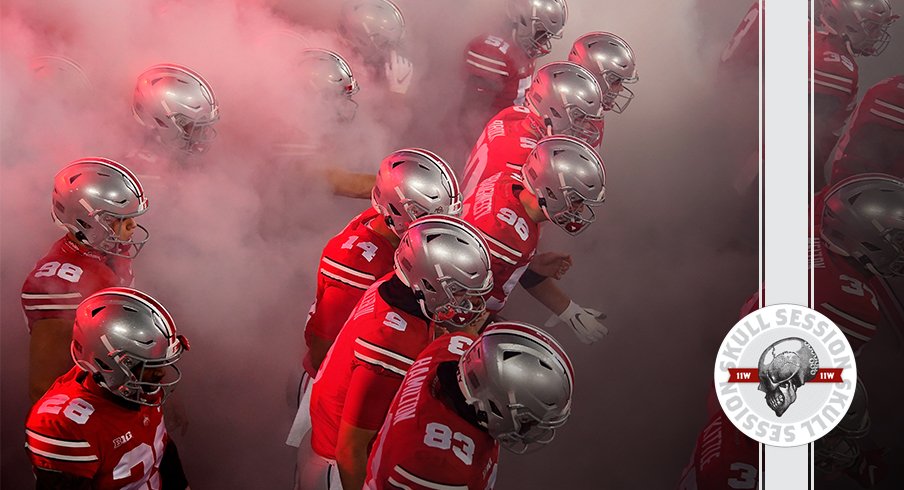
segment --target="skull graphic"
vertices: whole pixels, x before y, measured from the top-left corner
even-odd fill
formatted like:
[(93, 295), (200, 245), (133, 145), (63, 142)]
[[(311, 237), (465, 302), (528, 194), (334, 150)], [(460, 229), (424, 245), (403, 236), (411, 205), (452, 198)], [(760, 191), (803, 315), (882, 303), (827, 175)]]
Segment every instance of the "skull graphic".
[(814, 378), (819, 368), (819, 361), (815, 351), (811, 345), (803, 339), (792, 337), (775, 342), (766, 349), (760, 357), (759, 364), (759, 375), (760, 383), (758, 389), (766, 393), (765, 399), (769, 407), (780, 417), (796, 401), (798, 388)]

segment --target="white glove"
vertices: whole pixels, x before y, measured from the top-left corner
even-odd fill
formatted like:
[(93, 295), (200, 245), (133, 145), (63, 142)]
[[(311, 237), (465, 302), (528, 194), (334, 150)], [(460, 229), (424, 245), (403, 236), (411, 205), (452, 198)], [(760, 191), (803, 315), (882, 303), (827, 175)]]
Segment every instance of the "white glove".
[(548, 328), (554, 326), (561, 321), (572, 328), (577, 338), (584, 344), (591, 344), (602, 339), (608, 333), (608, 329), (598, 320), (606, 318), (606, 315), (596, 310), (582, 307), (573, 301), (571, 301), (567, 308), (560, 314), (552, 316), (544, 325)]
[(400, 55), (396, 51), (392, 51), (389, 56), (389, 60), (385, 65), (385, 74), (389, 84), (389, 88), (392, 92), (404, 95), (408, 91), (413, 75), (413, 64), (408, 60)]

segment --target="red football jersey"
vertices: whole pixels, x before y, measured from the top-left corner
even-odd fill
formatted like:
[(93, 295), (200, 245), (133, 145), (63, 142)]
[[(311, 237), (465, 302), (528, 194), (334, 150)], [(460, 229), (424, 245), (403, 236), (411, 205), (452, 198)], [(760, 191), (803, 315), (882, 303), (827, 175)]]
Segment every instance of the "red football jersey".
[[(812, 79), (816, 100), (814, 110), (817, 115), (814, 125), (815, 162), (819, 176), (822, 176), (822, 166), (826, 164), (847, 120), (855, 106), (859, 80), (859, 71), (854, 56), (845, 40), (839, 36), (816, 30), (813, 45), (814, 66), (812, 73)], [(821, 184), (823, 180), (816, 180)]]
[(484, 490), (492, 488), (495, 484), (499, 447), (497, 442), (484, 430), (464, 419), (446, 403), (436, 397), (437, 369), (442, 362), (456, 362), (477, 337), (463, 332), (442, 336), (427, 347), (410, 368), (394, 400), (370, 454), (365, 488), (372, 490), (392, 488), (405, 488), (421, 490), (447, 488)]
[(885, 173), (901, 177), (904, 176), (904, 75), (899, 75), (884, 80), (870, 88), (864, 95), (839, 143), (832, 169), (832, 184), (854, 174), (876, 172)]
[(467, 71), (470, 75), (489, 81), (487, 85), (497, 87), (491, 109), (492, 114), (512, 105), (520, 105), (524, 103), (525, 93), (530, 85), (535, 66), (535, 60), (529, 57), (521, 47), (509, 39), (487, 34), (473, 39), (468, 45), (465, 57)]
[(105, 254), (73, 241), (67, 235), (54, 243), (47, 255), (37, 262), (22, 286), (21, 303), (26, 316), (29, 332), (34, 322), (38, 320), (56, 318), (74, 321), (76, 308), (82, 300), (101, 289), (118, 286), (130, 286), (134, 278), (132, 272), (130, 259)]
[(677, 490), (712, 490), (735, 489), (756, 489), (759, 475), (758, 466), (758, 443), (741, 433), (725, 416), (720, 409), (712, 418), (699, 436), (690, 462), (683, 473)]
[(845, 333), (855, 353), (876, 334), (876, 330), (882, 320), (877, 292), (882, 286), (881, 279), (866, 273), (852, 263), (850, 259), (831, 252), (820, 238), (822, 213), (825, 190), (815, 196), (814, 215), (814, 244), (811, 264), (814, 274), (813, 284), (815, 296), (814, 308), (828, 317)]
[[(330, 340), (335, 339), (352, 310), (366, 290), (377, 280), (393, 270), (393, 257), (395, 248), (386, 238), (375, 232), (371, 226), (374, 220), (383, 218), (376, 210), (370, 208), (354, 218), (339, 234), (331, 239), (324, 248), (320, 261), (316, 295), (305, 326), (305, 340), (309, 347), (311, 343), (311, 335)], [(304, 368), (312, 377), (317, 373), (311, 364), (310, 355), (305, 355)]]
[(391, 393), (368, 393), (366, 398), (386, 400), (385, 406), (375, 402), (368, 407), (367, 421), (378, 420), (373, 429), (378, 429), (405, 374), (418, 355), (434, 339), (434, 326), (424, 318), (390, 305), (384, 297), (387, 288), (380, 286), (397, 279), (392, 273), (372, 285), (363, 295), (334, 342), (314, 380), (311, 393), (310, 412), (312, 427), (312, 447), (322, 457), (334, 459), (340, 421), (345, 420), (360, 428), (362, 420), (348, 420), (349, 414), (344, 412), (346, 401), (363, 397), (362, 393), (353, 392), (352, 379), (357, 369), (366, 369), (385, 377), (379, 386), (368, 386), (366, 390), (391, 390)]
[(462, 184), (462, 194), (465, 199), (471, 196), (479, 183), (500, 172), (507, 171), (519, 171), (540, 138), (539, 134), (531, 128), (533, 121), (541, 128), (542, 124), (532, 113), (525, 106), (511, 106), (499, 112), (486, 125), (480, 137), (472, 150), (464, 169)]
[(518, 197), (521, 192), (526, 192), (518, 175), (502, 171), (481, 182), (474, 193), (464, 200), (462, 218), (480, 230), (489, 245), (491, 256), (491, 268), (494, 285), (492, 292), (486, 297), (487, 309), (493, 312), (498, 312), (503, 308), (507, 298), (528, 266), (536, 251), (539, 238), (539, 227), (526, 212)]
[(74, 366), (69, 372), (59, 378), (32, 408), (26, 424), (26, 449), (34, 466), (52, 471), (58, 471), (90, 479), (97, 490), (136, 489), (156, 490), (161, 488), (159, 468), (168, 439), (160, 407), (127, 404), (96, 384), (86, 372)]
[(722, 52), (720, 70), (729, 69), (733, 71), (739, 71), (756, 70), (759, 64), (759, 26), (760, 8), (758, 0), (748, 10), (731, 39)]

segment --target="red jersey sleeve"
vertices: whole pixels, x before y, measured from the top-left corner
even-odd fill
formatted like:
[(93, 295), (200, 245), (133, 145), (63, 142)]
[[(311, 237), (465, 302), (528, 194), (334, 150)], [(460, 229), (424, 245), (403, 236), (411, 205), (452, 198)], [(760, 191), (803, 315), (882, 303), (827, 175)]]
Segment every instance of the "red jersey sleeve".
[(837, 36), (822, 32), (817, 32), (814, 37), (814, 67), (812, 73), (812, 79), (814, 90), (814, 110), (816, 117), (814, 121), (814, 157), (818, 172), (817, 181), (823, 183), (822, 168), (831, 157), (831, 152), (840, 137), (844, 125), (854, 108), (858, 89), (858, 69), (853, 55), (844, 40)]
[(495, 112), (509, 106), (523, 104), (526, 91), (530, 85), (531, 79), (534, 69), (534, 61), (526, 55), (520, 47), (501, 37), (490, 35), (485, 35), (474, 39), (469, 44), (465, 54), (465, 64), (468, 74), (484, 82), (476, 85), (478, 91), (492, 91), (495, 97), (491, 107)]
[[(94, 409), (91, 405), (85, 402), (75, 403), (75, 409), (70, 408), (70, 398), (63, 393), (42, 398), (26, 422), (26, 449), (33, 465), (51, 471), (57, 471), (86, 478), (93, 478), (100, 469), (102, 456), (99, 442), (92, 439), (94, 434), (86, 429), (84, 422)], [(69, 416), (64, 415), (65, 410), (69, 412)]]
[(505, 84), (505, 80), (513, 75), (511, 63), (511, 58), (508, 54), (509, 50), (518, 48), (502, 38), (491, 35), (485, 35), (473, 39), (468, 45), (465, 57), (468, 73), (474, 76), (494, 81), (501, 87)]
[(383, 423), (385, 416), (402, 380), (399, 376), (393, 375), (390, 371), (370, 369), (371, 364), (365, 364), (357, 367), (353, 370), (347, 393), (342, 415), (342, 421), (359, 428), (374, 431), (378, 430)]
[(463, 218), (479, 229), (488, 243), (491, 255), (491, 266), (494, 282), (494, 288), (487, 300), (487, 308), (493, 311), (500, 311), (535, 253), (539, 236), (539, 227), (527, 214), (517, 195), (520, 184), (514, 177), (503, 173), (499, 173), (481, 183), (471, 197), (465, 201)]
[(120, 277), (101, 261), (85, 255), (52, 253), (36, 263), (35, 267), (29, 274), (22, 287), (21, 296), (21, 304), (28, 322), (29, 331), (36, 321), (46, 319), (61, 319), (74, 321), (76, 308), (82, 300), (101, 289), (121, 285)]
[(367, 289), (377, 280), (392, 270), (394, 249), (388, 241), (368, 227), (369, 222), (380, 217), (375, 210), (368, 209), (349, 223), (343, 231), (331, 239), (325, 247), (320, 261), (317, 296), (305, 329), (306, 340), (312, 334), (327, 340), (335, 339), (352, 310)]
[(836, 183), (849, 176), (861, 173), (876, 172), (898, 175), (904, 175), (904, 74), (884, 80), (872, 87), (865, 93), (854, 114), (852, 120), (840, 141), (832, 171), (832, 182)]
[(325, 340), (334, 340), (363, 293), (363, 291), (358, 292), (333, 284), (325, 284), (312, 309), (311, 314), (305, 326), (305, 339), (310, 345), (310, 336), (314, 335)]

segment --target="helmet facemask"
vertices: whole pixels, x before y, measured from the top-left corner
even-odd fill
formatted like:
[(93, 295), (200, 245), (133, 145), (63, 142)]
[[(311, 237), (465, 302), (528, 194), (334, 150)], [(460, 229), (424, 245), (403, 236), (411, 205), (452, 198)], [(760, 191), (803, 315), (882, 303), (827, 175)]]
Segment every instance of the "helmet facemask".
[(101, 212), (96, 217), (97, 220), (107, 232), (107, 237), (96, 247), (107, 254), (132, 259), (138, 255), (149, 239), (149, 231), (143, 226), (136, 223), (136, 232), (141, 232), (141, 235), (136, 238), (134, 234), (127, 240), (123, 240), (116, 232), (114, 226), (116, 221), (119, 221), (121, 227), (123, 220), (141, 215), (142, 213), (127, 216)]
[(603, 204), (605, 197), (598, 200), (587, 200), (572, 188), (563, 187), (561, 190), (565, 208), (559, 211), (551, 213), (549, 209), (549, 198), (554, 199), (554, 193), (547, 190), (548, 198), (537, 199), (539, 204), (547, 218), (572, 236), (580, 234), (591, 224), (595, 221), (596, 217), (593, 207)]
[(880, 22), (870, 19), (865, 19), (860, 22), (860, 27), (859, 31), (849, 32), (853, 30), (849, 26), (846, 34), (851, 42), (852, 49), (858, 54), (865, 56), (877, 56), (883, 53), (890, 43), (891, 36), (888, 32), (890, 25), (896, 21), (900, 16), (895, 15), (886, 23)]
[(170, 117), (176, 127), (179, 131), (179, 149), (188, 153), (197, 154), (206, 152), (210, 147), (210, 145), (217, 136), (217, 132), (214, 126), (219, 117), (215, 109), (210, 117), (197, 120), (193, 120), (183, 114), (174, 114)]
[[(603, 77), (607, 89), (602, 100), (604, 111), (611, 111), (617, 114), (622, 114), (626, 109), (635, 96), (634, 92), (625, 85), (635, 83), (639, 80), (636, 76), (631, 79), (625, 79), (613, 72), (606, 72)], [(616, 83), (619, 83), (618, 90), (612, 90)]]
[(887, 260), (880, 263), (868, 259), (867, 266), (872, 272), (879, 276), (887, 278), (904, 276), (904, 229), (896, 229), (892, 228), (884, 231), (882, 235), (886, 245), (892, 249), (888, 251), (890, 256)]
[(423, 288), (419, 288), (422, 297), (419, 301), (423, 313), (434, 322), (448, 326), (459, 328), (466, 327), (486, 311), (486, 304), (483, 296), (491, 291), (493, 285), (487, 285), (478, 289), (469, 289), (449, 276), (438, 279), (442, 292), (438, 291), (427, 281), (422, 282)]
[(562, 134), (578, 138), (592, 144), (601, 139), (600, 130), (596, 123), (603, 120), (603, 116), (596, 116), (588, 114), (577, 106), (566, 106), (567, 115), (570, 124), (568, 129), (561, 131), (556, 131), (556, 134)]

